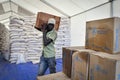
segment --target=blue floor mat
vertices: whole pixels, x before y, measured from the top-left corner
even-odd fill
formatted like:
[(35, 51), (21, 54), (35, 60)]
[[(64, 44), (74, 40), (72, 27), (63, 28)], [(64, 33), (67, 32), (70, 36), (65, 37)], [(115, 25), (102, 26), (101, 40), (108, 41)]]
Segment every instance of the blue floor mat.
[[(32, 64), (32, 62), (30, 62), (22, 64), (12, 64), (8, 62), (3, 60), (4, 59), (0, 59), (0, 80), (36, 80), (38, 69), (38, 64)], [(57, 65), (56, 66), (57, 72), (63, 71), (62, 70), (62, 59), (56, 59)], [(49, 70), (47, 70), (45, 74), (49, 74)]]

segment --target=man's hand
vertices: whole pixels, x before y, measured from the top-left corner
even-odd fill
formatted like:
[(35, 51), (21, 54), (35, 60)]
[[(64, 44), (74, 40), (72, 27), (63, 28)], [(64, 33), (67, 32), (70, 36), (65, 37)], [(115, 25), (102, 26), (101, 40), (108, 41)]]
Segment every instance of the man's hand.
[(47, 30), (47, 25), (48, 24), (44, 23), (41, 25), (41, 29), (43, 32)]

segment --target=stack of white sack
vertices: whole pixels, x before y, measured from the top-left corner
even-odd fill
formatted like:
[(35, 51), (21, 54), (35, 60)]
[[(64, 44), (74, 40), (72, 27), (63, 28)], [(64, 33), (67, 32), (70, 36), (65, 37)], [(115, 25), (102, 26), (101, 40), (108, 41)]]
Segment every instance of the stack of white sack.
[[(40, 57), (42, 54), (42, 50), (43, 44), (42, 39), (43, 41), (42, 36), (42, 32), (41, 32), (34, 28), (35, 23), (36, 21), (36, 17), (26, 17), (22, 19), (20, 18), (19, 18), (14, 17), (10, 19), (10, 26), (9, 24), (10, 29), (8, 33), (9, 33), (9, 37), (8, 40), (9, 38), (9, 43), (8, 45), (10, 49), (9, 52), (10, 50), (10, 57), (9, 61), (12, 63), (17, 63), (15, 62), (20, 63), (18, 62), (23, 63), (20, 61), (27, 62), (32, 61), (34, 63), (39, 63), (40, 59)], [(62, 47), (66, 47), (70, 46), (70, 22), (69, 18), (61, 18), (60, 26), (58, 31), (58, 35), (57, 39), (55, 43), (56, 53), (56, 58), (62, 58)], [(22, 59), (21, 61), (18, 59)]]
[(6, 26), (1, 23), (0, 24), (0, 52), (4, 54), (3, 55), (7, 61), (8, 59), (9, 61), (9, 46), (10, 48), (9, 43), (9, 31), (7, 27), (6, 29)]
[[(24, 55), (22, 56), (26, 62), (32, 61), (34, 63), (38, 63), (40, 59), (42, 48), (42, 33), (40, 31), (36, 30), (32, 24), (31, 25), (28, 23), (32, 23), (31, 22), (27, 22), (27, 19), (13, 18), (11, 18), (9, 28), (10, 26), (10, 53), (11, 51), (10, 57), (10, 61), (11, 63), (15, 63), (20, 59), (22, 58), (19, 58), (21, 53), (22, 54)], [(29, 21), (29, 17), (28, 20)]]
[(70, 41), (71, 43), (70, 36), (70, 19), (68, 18), (62, 17), (64, 18), (61, 18), (59, 29), (57, 33), (58, 35), (58, 37), (55, 43), (56, 51), (56, 58), (62, 58), (62, 49), (63, 47), (67, 47), (70, 46)]

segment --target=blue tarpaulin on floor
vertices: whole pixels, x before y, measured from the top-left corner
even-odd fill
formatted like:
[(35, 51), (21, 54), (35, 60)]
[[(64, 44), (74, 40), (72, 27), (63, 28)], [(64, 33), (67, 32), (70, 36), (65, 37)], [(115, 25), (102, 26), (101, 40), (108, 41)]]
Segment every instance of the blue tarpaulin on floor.
[[(19, 64), (12, 64), (2, 59), (0, 59), (0, 80), (36, 80), (38, 69), (38, 64), (34, 64), (31, 62)], [(62, 59), (56, 59), (57, 65), (56, 66), (57, 72), (63, 71), (62, 70)], [(49, 70), (47, 70), (45, 74), (49, 74)]]

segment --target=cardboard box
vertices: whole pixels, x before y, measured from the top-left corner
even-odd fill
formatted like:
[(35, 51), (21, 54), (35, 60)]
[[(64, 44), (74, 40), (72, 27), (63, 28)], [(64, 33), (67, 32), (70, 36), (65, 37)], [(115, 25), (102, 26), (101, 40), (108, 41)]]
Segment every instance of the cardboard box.
[(86, 49), (82, 49), (78, 51), (73, 54), (72, 59), (72, 67), (71, 80), (88, 80), (88, 73), (89, 69), (88, 71), (89, 67), (89, 59), (90, 53), (92, 53), (96, 51)]
[(63, 72), (57, 72), (57, 73), (45, 75), (43, 76), (39, 76), (38, 75), (37, 80), (72, 80), (66, 76)]
[(90, 77), (89, 75), (89, 80), (120, 80), (120, 54), (114, 55), (109, 54), (101, 52), (97, 52), (99, 53), (97, 54), (98, 53), (90, 55), (90, 67), (89, 71)]
[(60, 21), (60, 17), (50, 14), (41, 12), (38, 12), (36, 22), (35, 28), (36, 27), (40, 28), (41, 26), (41, 24), (46, 23), (48, 23), (48, 19), (50, 18), (54, 18), (56, 20), (55, 29), (58, 30), (59, 28)]
[(108, 52), (106, 53), (111, 53), (111, 54), (120, 52), (120, 18), (114, 17), (116, 18), (110, 18), (98, 20), (90, 21), (89, 20), (86, 24), (86, 43), (85, 47), (88, 49), (92, 49), (97, 51)]
[(71, 74), (72, 64), (72, 56), (74, 52), (80, 49), (84, 49), (84, 47), (76, 46), (77, 47), (73, 46), (75, 47), (65, 47), (61, 50), (63, 51), (62, 54), (63, 59), (62, 57), (63, 65), (63, 72), (70, 78), (71, 78)]

